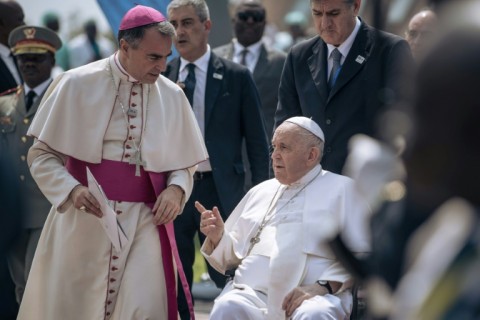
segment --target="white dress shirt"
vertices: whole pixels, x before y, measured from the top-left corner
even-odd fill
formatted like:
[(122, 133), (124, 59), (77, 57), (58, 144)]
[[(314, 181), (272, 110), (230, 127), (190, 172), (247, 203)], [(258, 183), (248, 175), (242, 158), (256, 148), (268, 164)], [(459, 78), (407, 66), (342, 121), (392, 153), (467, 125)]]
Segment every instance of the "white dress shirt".
[(233, 39), (234, 50), (233, 61), (237, 63), (241, 64), (242, 55), (242, 51), (246, 49), (249, 51), (245, 57), (246, 66), (253, 75), (254, 70), (259, 58), (262, 44), (261, 40), (247, 47), (242, 46), (237, 40), (238, 39)]
[(336, 47), (334, 45), (328, 44), (327, 45), (328, 51), (327, 60), (328, 66), (328, 70), (327, 79), (329, 79), (333, 64), (333, 59), (331, 55), (332, 51), (336, 48), (339, 50), (342, 55), (340, 62), (342, 66), (351, 48), (360, 28), (361, 24), (361, 23), (358, 17), (357, 16), (355, 26), (352, 32), (349, 36), (340, 46)]
[(52, 80), (53, 79), (49, 78), (34, 88), (33, 89), (29, 87), (25, 82), (24, 87), (24, 92), (26, 97), (30, 91), (34, 91), (36, 94), (36, 95), (33, 100), (33, 103), (35, 103), (47, 88), (50, 83)]
[[(205, 139), (205, 94), (207, 78), (207, 72), (211, 54), (210, 46), (208, 44), (206, 53), (196, 60), (192, 62), (180, 57), (180, 64), (179, 81), (184, 82), (188, 74), (187, 64), (191, 63), (195, 64), (195, 74), (196, 82), (193, 99), (192, 108), (200, 130)], [(198, 164), (197, 172), (213, 171), (209, 160), (206, 160)]]

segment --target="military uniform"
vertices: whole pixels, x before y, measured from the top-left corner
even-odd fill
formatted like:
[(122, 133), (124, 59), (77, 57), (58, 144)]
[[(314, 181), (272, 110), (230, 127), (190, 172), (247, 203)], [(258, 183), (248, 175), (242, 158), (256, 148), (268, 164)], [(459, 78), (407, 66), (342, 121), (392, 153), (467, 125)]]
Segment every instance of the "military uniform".
[(38, 107), (41, 97), (36, 100), (28, 112), (26, 110), (23, 90), (20, 86), (16, 93), (0, 97), (0, 154), (9, 156), (15, 164), (22, 190), (27, 201), (23, 219), (23, 229), (8, 259), (10, 271), (16, 286), (16, 293), (17, 301), (20, 301), (24, 289), (36, 246), (44, 223), (51, 207), (50, 203), (44, 196), (31, 176), (26, 159), (28, 151), (33, 142), (33, 138), (25, 135)]
[[(26, 135), (29, 127), (40, 103), (42, 97), (52, 80), (50, 76), (51, 68), (37, 67), (45, 61), (41, 59), (42, 55), (54, 54), (61, 45), (61, 41), (54, 32), (45, 28), (29, 26), (22, 26), (13, 30), (9, 36), (9, 44), (14, 55), (21, 58), (26, 71), (25, 84), (18, 87), (16, 92), (8, 95), (0, 96), (0, 154), (10, 157), (16, 166), (21, 187), (21, 191), (26, 202), (23, 217), (22, 229), (18, 236), (7, 257), (10, 272), (15, 285), (16, 300), (20, 303), (22, 299), (23, 293), (39, 238), (46, 219), (52, 205), (41, 192), (30, 173), (27, 161), (27, 153), (33, 142), (33, 138)], [(30, 99), (31, 104), (27, 109), (26, 94), (31, 91), (36, 93), (34, 97)], [(34, 74), (35, 79), (29, 81)]]

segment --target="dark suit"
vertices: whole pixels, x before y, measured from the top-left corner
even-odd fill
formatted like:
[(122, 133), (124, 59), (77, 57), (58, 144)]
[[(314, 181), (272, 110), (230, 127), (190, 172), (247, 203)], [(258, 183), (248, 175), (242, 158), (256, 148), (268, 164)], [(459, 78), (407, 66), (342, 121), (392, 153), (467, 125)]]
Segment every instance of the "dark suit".
[[(263, 43), (260, 48), (260, 54), (253, 73), (253, 77), (260, 96), (267, 135), (271, 139), (273, 134), (274, 118), (278, 102), (278, 90), (281, 75), (286, 58), (286, 54), (284, 52), (274, 49), (267, 48)], [(233, 42), (214, 49), (214, 53), (221, 57), (229, 60), (233, 60), (234, 50)]]
[[(180, 255), (190, 287), (193, 279), (192, 267), (194, 262), (195, 252), (193, 239), (197, 231), (203, 244), (204, 237), (199, 230), (199, 221), (200, 215), (194, 206), (194, 201), (200, 201), (207, 209), (217, 205), (225, 220), (244, 195), (245, 168), (242, 159), (242, 140), (246, 141), (247, 152), (251, 167), (253, 184), (257, 184), (267, 179), (269, 162), (268, 145), (260, 108), (260, 99), (250, 72), (244, 67), (218, 57), (212, 52), (208, 67), (205, 92), (205, 143), (207, 148), (212, 169), (212, 174), (195, 180), (192, 194), (183, 212), (174, 222), (176, 237)], [(180, 58), (175, 58), (168, 65), (165, 74), (172, 81), (177, 82), (180, 68)], [(183, 295), (179, 294), (179, 308), (182, 319), (187, 319), (188, 313), (185, 309), (185, 304), (181, 300)], [(208, 270), (217, 286), (224, 286), (225, 279)]]
[[(253, 77), (261, 99), (264, 122), (268, 138), (269, 145), (273, 135), (274, 118), (278, 103), (278, 89), (281, 75), (286, 58), (286, 54), (279, 50), (267, 48), (263, 43), (260, 48), (260, 54), (253, 72)], [(234, 52), (234, 43), (230, 43), (214, 49), (213, 51), (219, 56), (229, 60), (233, 60)], [(248, 157), (246, 155), (246, 150), (243, 150), (243, 158), (247, 166), (245, 185), (247, 192), (251, 187), (251, 173), (249, 169)], [(273, 171), (270, 175), (273, 176)]]
[(326, 139), (323, 157), (321, 163), (324, 169), (337, 173), (341, 173), (348, 151), (347, 146), (349, 140), (354, 134), (361, 133), (374, 136), (378, 115), (388, 107), (404, 99), (407, 93), (404, 85), (410, 83), (406, 80), (414, 63), (407, 41), (397, 36), (376, 30), (362, 22), (358, 33), (332, 89), (328, 93), (327, 82), (327, 45), (318, 35), (293, 47), (287, 57), (279, 89), (279, 102), (275, 117), (275, 126), (279, 125), (289, 117), (301, 115), (313, 118), (323, 129)]
[(5, 63), (1, 57), (0, 60), (0, 95), (6, 91), (13, 88), (17, 87), (19, 84), (18, 84)]

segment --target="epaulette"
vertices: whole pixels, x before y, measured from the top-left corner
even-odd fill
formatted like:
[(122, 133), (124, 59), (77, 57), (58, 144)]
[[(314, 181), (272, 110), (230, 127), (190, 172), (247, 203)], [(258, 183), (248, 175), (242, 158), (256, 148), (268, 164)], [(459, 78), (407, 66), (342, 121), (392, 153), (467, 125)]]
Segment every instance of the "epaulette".
[(19, 86), (12, 88), (0, 93), (0, 97), (6, 95), (10, 94), (14, 92), (15, 92), (16, 95), (19, 95), (22, 91), (22, 85), (19, 85)]

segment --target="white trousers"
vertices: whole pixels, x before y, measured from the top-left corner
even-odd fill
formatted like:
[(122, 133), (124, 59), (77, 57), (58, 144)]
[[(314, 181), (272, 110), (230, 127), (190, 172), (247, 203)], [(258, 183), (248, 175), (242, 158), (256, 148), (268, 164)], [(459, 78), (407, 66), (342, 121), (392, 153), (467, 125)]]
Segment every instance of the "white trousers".
[[(241, 289), (233, 287), (231, 281), (215, 301), (214, 305), (210, 314), (210, 320), (264, 320), (268, 318), (266, 301), (268, 297), (264, 294), (247, 287)], [(290, 319), (295, 320), (324, 320), (322, 319), (334, 320), (349, 319), (352, 307), (352, 296), (350, 292), (344, 292), (337, 295), (316, 296), (303, 302), (294, 312)]]

